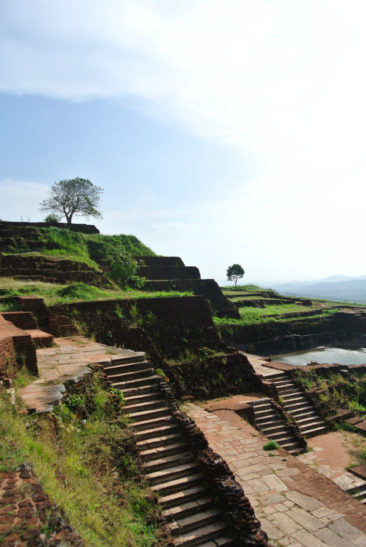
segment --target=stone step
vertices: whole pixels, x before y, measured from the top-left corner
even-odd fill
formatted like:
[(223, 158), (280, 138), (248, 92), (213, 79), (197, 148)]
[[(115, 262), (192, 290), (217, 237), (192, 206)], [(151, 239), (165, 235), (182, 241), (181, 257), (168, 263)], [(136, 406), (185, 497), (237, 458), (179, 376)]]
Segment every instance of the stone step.
[(111, 359), (111, 365), (126, 364), (135, 363), (146, 360), (146, 356), (145, 352), (136, 352), (130, 349), (131, 353), (129, 354), (112, 356)]
[(164, 508), (172, 507), (191, 500), (199, 498), (208, 491), (208, 487), (202, 483), (204, 478), (202, 474), (198, 473), (192, 473), (176, 479), (152, 486), (151, 489), (155, 492), (159, 494), (159, 504)]
[(280, 396), (284, 396), (281, 394), (287, 394), (294, 393), (303, 394), (303, 391), (299, 388), (295, 386), (290, 386), (288, 387), (277, 387), (277, 390), (280, 395)]
[(218, 520), (219, 516), (223, 513), (218, 509), (213, 508), (195, 513), (185, 517), (179, 518), (168, 524), (168, 527), (173, 536), (181, 536), (181, 535), (194, 530), (198, 530), (203, 527), (205, 527), (214, 522)]
[(220, 522), (221, 523), (213, 523), (207, 526), (199, 528), (200, 529), (190, 531), (175, 538), (175, 545), (189, 547), (197, 546), (202, 544), (202, 542), (212, 540), (224, 534), (226, 530), (224, 524)]
[(165, 509), (172, 508), (189, 502), (206, 496), (208, 489), (207, 485), (203, 484), (200, 484), (196, 486), (192, 486), (191, 479), (199, 482), (204, 478), (199, 474), (187, 476), (168, 483), (164, 483), (164, 485), (172, 485), (176, 483), (177, 490), (160, 497), (159, 498), (159, 504)]
[(135, 402), (131, 404), (129, 400), (128, 403), (123, 406), (123, 410), (129, 412), (130, 414), (132, 413), (141, 411), (146, 410), (158, 408), (165, 404), (165, 399), (162, 397), (157, 398), (157, 394), (155, 394), (155, 399), (150, 400), (137, 403)]
[(260, 411), (255, 410), (255, 417), (261, 418), (266, 416), (274, 414), (274, 409), (271, 407), (267, 408), (269, 409), (259, 410)]
[(154, 372), (154, 371), (150, 364), (149, 366), (141, 370), (134, 371), (130, 372), (124, 372), (116, 374), (115, 374), (111, 376), (108, 375), (109, 379), (114, 382), (128, 382), (132, 380), (142, 379), (147, 377), (151, 377), (152, 376)]
[[(135, 430), (146, 430), (150, 429), (151, 430), (171, 425), (176, 426), (176, 423), (173, 417), (169, 413), (168, 415), (162, 416), (152, 419), (145, 420), (132, 423), (129, 425)], [(159, 435), (161, 430), (156, 434)], [(141, 434), (140, 437), (141, 440)]]
[(192, 462), (183, 463), (179, 465), (170, 467), (166, 469), (162, 469), (150, 472), (145, 475), (147, 479), (151, 485), (163, 484), (163, 483), (172, 481), (172, 480), (176, 479), (199, 472), (199, 466), (197, 462), (191, 461)]
[(319, 422), (320, 423), (324, 423), (323, 421), (315, 411), (310, 414), (303, 417), (300, 413), (296, 418), (296, 423), (300, 426), (305, 425), (308, 423), (315, 423)]
[[(176, 422), (171, 418), (170, 422), (166, 424), (166, 419), (162, 425), (152, 424), (156, 426), (150, 428), (151, 424), (149, 420), (148, 422), (149, 425), (145, 428), (141, 427), (140, 428), (141, 429), (135, 428), (134, 435), (137, 441), (152, 440), (156, 438), (160, 438), (166, 435), (167, 436), (177, 434), (177, 430), (178, 431)], [(141, 426), (141, 422), (137, 425)]]
[(181, 442), (178, 442), (162, 446), (140, 450), (139, 455), (143, 461), (149, 461), (163, 457), (172, 455), (177, 454), (181, 452), (188, 447), (181, 437)]
[(54, 339), (53, 335), (38, 329), (30, 329), (23, 331), (28, 334), (29, 334), (36, 347), (40, 348), (43, 347), (50, 347), (53, 345), (53, 341)]
[(272, 408), (272, 404), (270, 402), (266, 402), (254, 406), (254, 409), (255, 413), (265, 410), (267, 410)]
[(289, 451), (291, 450), (289, 449), (297, 449), (301, 450), (297, 441), (295, 440), (291, 441), (285, 442), (281, 444), (282, 448), (284, 448)]
[(154, 438), (147, 438), (143, 440), (136, 441), (136, 446), (140, 452), (140, 456), (146, 450), (150, 450), (156, 448), (168, 447), (181, 441), (183, 442), (183, 438), (181, 434), (177, 433), (173, 434), (162, 435)]
[(155, 384), (160, 384), (160, 376), (156, 375), (151, 375), (151, 376), (140, 379), (131, 380), (127, 382), (111, 382), (111, 385), (122, 390), (140, 387), (149, 387)]
[(275, 426), (270, 426), (264, 425), (260, 427), (261, 432), (265, 434), (265, 436), (270, 437), (271, 434), (274, 434), (283, 430), (286, 429), (286, 424), (284, 421), (282, 424)]
[(156, 408), (151, 410), (135, 412), (129, 413), (129, 417), (131, 421), (135, 423), (135, 422), (146, 421), (146, 419), (151, 419), (159, 418), (165, 416), (171, 416), (170, 409), (166, 405), (164, 401), (160, 408)]
[(293, 382), (286, 380), (288, 381), (278, 382), (273, 382), (274, 385), (277, 389), (278, 390), (282, 388), (293, 388), (297, 387)]
[(151, 367), (151, 365), (148, 361), (144, 360), (142, 361), (133, 363), (121, 364), (117, 364), (109, 365), (104, 367), (104, 371), (109, 377), (113, 377), (114, 375), (129, 372), (133, 372), (139, 370), (144, 370)]
[(127, 388), (123, 389), (123, 391), (126, 401), (127, 401), (131, 398), (136, 396), (137, 397), (145, 395), (149, 395), (154, 396), (156, 397), (156, 393), (161, 391), (160, 390), (160, 383), (156, 382), (154, 383), (143, 386), (131, 388)]
[(354, 487), (346, 491), (346, 492), (354, 497), (360, 501), (361, 503), (366, 504), (366, 483), (362, 485)]
[(296, 442), (296, 440), (293, 435), (289, 432), (287, 431), (283, 431), (283, 432), (276, 434), (268, 435), (267, 437), (271, 440), (272, 440), (276, 442), (282, 446), (284, 443), (291, 442)]
[(200, 547), (225, 547), (234, 546), (235, 544), (234, 539), (227, 536), (219, 536), (221, 537), (216, 537), (214, 541), (209, 541), (202, 544), (201, 542)]
[(264, 426), (268, 426), (284, 424), (287, 422), (281, 418), (276, 417), (278, 416), (271, 416), (273, 417), (269, 417), (259, 418), (259, 420), (256, 416), (256, 423), (261, 425), (261, 427)]
[(310, 406), (304, 409), (300, 407), (301, 408), (296, 408), (292, 410), (286, 408), (286, 410), (295, 420), (296, 421), (298, 417), (302, 418), (313, 416), (319, 417), (314, 408), (314, 407)]
[(281, 399), (287, 404), (287, 402), (296, 401), (302, 401), (309, 402), (308, 398), (303, 395), (305, 394), (301, 393), (288, 393), (290, 394), (285, 394), (281, 395)]
[(313, 407), (309, 402), (305, 402), (301, 401), (302, 402), (292, 402), (288, 404), (287, 403), (284, 405), (287, 411), (289, 409), (297, 410), (301, 408), (306, 409), (313, 409)]
[(180, 466), (193, 461), (193, 455), (191, 451), (180, 452), (180, 453), (147, 461), (142, 461), (142, 466), (146, 474), (150, 474), (156, 471), (167, 471), (171, 468)]
[(204, 510), (208, 508), (212, 505), (212, 498), (208, 496), (204, 496), (193, 500), (187, 501), (183, 503), (179, 503), (173, 507), (168, 508), (163, 511), (163, 515), (166, 520), (169, 521), (189, 516), (196, 513)]
[(270, 399), (266, 398), (262, 398), (262, 399), (255, 400), (251, 402), (252, 407), (253, 406), (257, 406), (260, 405), (264, 403), (271, 403)]
[(130, 395), (125, 392), (124, 393), (125, 400), (127, 405), (137, 404), (150, 401), (159, 398), (157, 397), (162, 397), (160, 392), (157, 390), (152, 391), (148, 390), (150, 391), (139, 393), (141, 394), (134, 395)]
[(289, 379), (288, 375), (284, 372), (280, 372), (280, 373), (273, 374), (267, 377), (268, 380), (272, 382), (274, 380), (278, 380), (287, 379), (287, 380)]
[(318, 435), (327, 431), (328, 429), (326, 425), (321, 425), (323, 426), (313, 427), (300, 428), (301, 430), (302, 435), (304, 435), (308, 437), (310, 436), (314, 436)]

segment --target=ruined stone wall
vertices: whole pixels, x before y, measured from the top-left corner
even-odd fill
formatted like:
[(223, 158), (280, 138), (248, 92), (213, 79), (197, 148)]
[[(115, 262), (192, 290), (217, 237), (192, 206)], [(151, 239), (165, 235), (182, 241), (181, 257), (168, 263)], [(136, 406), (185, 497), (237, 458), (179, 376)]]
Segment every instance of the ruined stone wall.
[[(204, 298), (200, 296), (119, 300), (107, 300), (56, 305), (49, 308), (49, 320), (48, 331), (55, 335), (62, 335), (74, 333), (80, 328), (89, 335), (95, 335), (98, 341), (124, 346), (127, 342), (131, 345), (131, 331), (137, 328), (143, 329), (147, 336), (151, 339), (163, 357), (176, 357), (186, 350), (192, 350), (198, 347), (207, 346), (211, 348), (220, 348), (221, 344), (217, 331), (213, 324), (210, 307)], [(130, 345), (132, 349), (144, 349), (144, 347), (137, 348)]]
[(222, 317), (240, 318), (239, 312), (235, 304), (229, 301), (223, 294), (219, 286), (215, 280), (211, 279), (198, 280), (198, 279), (191, 280), (183, 279), (175, 279), (173, 280), (146, 280), (144, 286), (144, 290), (153, 291), (192, 291), (196, 295), (203, 295), (209, 302), (215, 315)]
[(110, 287), (111, 285), (108, 279), (101, 273), (84, 263), (75, 261), (46, 258), (41, 256), (5, 255), (0, 254), (0, 276), (7, 277), (12, 277), (16, 279), (35, 280), (58, 283), (81, 282), (103, 287)]
[(200, 273), (198, 268), (193, 266), (139, 266), (137, 271), (137, 275), (142, 276), (150, 280), (163, 280), (186, 279), (200, 279)]
[(5, 319), (13, 324), (17, 327), (24, 330), (34, 329), (38, 328), (34, 317), (32, 313), (28, 311), (26, 312), (17, 311), (13, 312), (1, 312), (0, 315)]
[(153, 256), (135, 256), (135, 258), (141, 266), (156, 266), (160, 267), (164, 266), (169, 267), (174, 267), (178, 266), (183, 268), (185, 265), (183, 261), (180, 257)]
[(187, 362), (183, 362), (169, 366), (167, 372), (168, 378), (171, 373), (173, 380), (175, 393), (178, 398), (187, 396), (191, 396), (196, 399), (207, 399), (252, 391), (256, 390), (257, 384), (253, 368), (244, 354), (236, 353), (227, 353), (223, 355), (204, 356), (204, 348), (202, 358)]
[(43, 228), (53, 226), (60, 228), (66, 228), (72, 231), (87, 234), (100, 234), (99, 230), (93, 225), (74, 223), (76, 224), (69, 224), (61, 222), (56, 224), (51, 224), (44, 222), (18, 222), (4, 221), (0, 221), (0, 225), (2, 230), (9, 229), (9, 230), (13, 228), (18, 229), (30, 227), (39, 227)]
[(38, 375), (36, 351), (35, 347), (30, 335), (25, 332), (6, 320), (0, 314), (0, 343), (1, 347), (0, 354), (0, 373), (5, 377), (12, 378), (15, 376), (18, 365), (25, 364), (29, 371), (33, 374)]

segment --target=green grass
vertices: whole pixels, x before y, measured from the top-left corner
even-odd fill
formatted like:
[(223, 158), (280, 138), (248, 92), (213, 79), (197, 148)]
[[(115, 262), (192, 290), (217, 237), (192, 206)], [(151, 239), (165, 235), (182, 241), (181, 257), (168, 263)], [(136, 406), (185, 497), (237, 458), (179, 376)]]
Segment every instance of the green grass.
[(272, 450), (279, 449), (279, 444), (272, 440), (270, 440), (262, 446), (263, 450), (268, 451)]
[[(222, 318), (218, 317), (213, 317), (214, 323), (218, 326), (248, 326), (270, 322), (285, 322), (291, 320), (291, 322), (300, 321), (307, 319), (324, 319), (338, 312), (336, 309), (332, 310), (325, 310), (321, 313), (317, 313), (315, 309), (314, 314), (304, 317), (290, 317), (292, 318), (281, 317), (281, 314), (275, 315), (271, 314), (261, 313), (265, 309), (249, 308), (244, 308), (253, 313), (242, 314), (241, 319), (230, 318), (226, 317)], [(240, 313), (241, 311), (243, 308), (240, 309)]]
[[(67, 285), (54, 284), (34, 281), (28, 282), (6, 278), (0, 278), (0, 288), (5, 289), (2, 295), (4, 298), (13, 296), (30, 295), (36, 295), (44, 298), (46, 304), (50, 305), (58, 303), (68, 303), (80, 301), (84, 301), (114, 299), (157, 298), (163, 298), (190, 296), (194, 293), (187, 291), (180, 292), (176, 291), (157, 291), (153, 292), (134, 289), (118, 289), (114, 290), (104, 289), (78, 282)], [(13, 310), (17, 302), (1, 302), (0, 298), (0, 311), (6, 311)]]
[(21, 463), (29, 462), (50, 499), (64, 512), (71, 525), (89, 546), (126, 545), (147, 547), (165, 544), (156, 537), (157, 524), (156, 519), (157, 509), (148, 486), (142, 481), (134, 452), (132, 439), (122, 414), (119, 398), (103, 387), (97, 375), (76, 388), (75, 393), (68, 396), (62, 404), (57, 406), (51, 415), (41, 416), (20, 416), (17, 409), (12, 406), (6, 393), (0, 393), (0, 436), (2, 440), (2, 449), (0, 453), (0, 470), (9, 471), (17, 469)]

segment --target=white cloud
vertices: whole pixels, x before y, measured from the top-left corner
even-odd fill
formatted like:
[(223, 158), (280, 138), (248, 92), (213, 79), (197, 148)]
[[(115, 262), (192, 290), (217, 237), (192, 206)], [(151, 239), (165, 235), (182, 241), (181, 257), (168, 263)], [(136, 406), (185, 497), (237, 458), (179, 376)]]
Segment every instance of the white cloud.
[[(85, 100), (95, 97), (131, 97), (140, 99), (139, 106), (148, 114), (179, 125), (196, 134), (236, 148), (240, 154), (255, 154), (261, 167), (261, 173), (251, 181), (231, 181), (226, 193), (229, 197), (197, 206), (188, 212), (176, 210), (171, 215), (147, 204), (140, 204), (148, 223), (145, 233), (163, 252), (186, 249), (188, 256), (216, 275), (228, 261), (234, 262), (239, 248), (245, 263), (254, 264), (255, 277), (276, 277), (276, 270), (285, 278), (342, 272), (356, 275), (365, 273), (365, 262), (360, 251), (363, 247), (365, 186), (366, 75), (363, 69), (366, 40), (364, 29), (366, 6), (363, 0), (305, 0), (301, 1), (187, 0), (183, 2), (163, 0), (77, 0), (13, 0), (0, 6), (0, 19), (3, 29), (0, 47), (4, 53), (0, 63), (0, 90), (14, 93), (31, 93), (74, 100)], [(119, 213), (106, 213), (105, 226), (116, 226)], [(158, 213), (163, 216), (163, 222), (150, 218)], [(136, 227), (132, 210), (128, 224)], [(218, 246), (226, 250), (217, 258)]]

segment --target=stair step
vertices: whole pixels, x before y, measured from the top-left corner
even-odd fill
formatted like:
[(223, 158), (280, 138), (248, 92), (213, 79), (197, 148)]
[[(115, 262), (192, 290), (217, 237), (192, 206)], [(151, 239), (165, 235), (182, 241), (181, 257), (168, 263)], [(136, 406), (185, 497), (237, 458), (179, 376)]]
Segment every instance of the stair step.
[(148, 361), (144, 360), (139, 362), (124, 364), (117, 364), (109, 365), (104, 367), (104, 371), (107, 375), (110, 378), (117, 374), (142, 370), (146, 369), (151, 368), (151, 364)]
[(263, 410), (258, 410), (260, 411), (255, 410), (255, 416), (262, 417), (269, 415), (274, 414), (274, 409), (271, 407), (267, 408), (269, 409)]
[(128, 412), (130, 413), (137, 412), (139, 411), (152, 409), (160, 407), (165, 404), (165, 399), (162, 397), (159, 398), (151, 399), (152, 400), (136, 403), (135, 403), (124, 405), (123, 410)]
[(286, 408), (286, 411), (296, 420), (298, 416), (305, 417), (307, 417), (315, 414), (317, 417), (318, 415), (314, 409), (314, 407), (307, 407), (306, 409), (300, 408), (296, 408), (292, 410)]
[(323, 421), (315, 411), (314, 412), (304, 417), (302, 417), (301, 413), (300, 415), (296, 417), (296, 423), (300, 426), (305, 425), (308, 423), (324, 423)]
[[(129, 425), (135, 430), (146, 430), (150, 429), (151, 430), (171, 425), (172, 426), (176, 426), (176, 422), (170, 414), (168, 416), (163, 416), (148, 420), (140, 421), (135, 422)], [(160, 435), (161, 430), (156, 434)], [(141, 434), (140, 437), (141, 440)]]
[(323, 425), (319, 427), (307, 428), (301, 428), (301, 432), (303, 435), (310, 436), (314, 436), (319, 434), (328, 430), (327, 426), (325, 425)]
[(188, 532), (202, 528), (217, 520), (222, 513), (223, 512), (219, 510), (213, 508), (193, 514), (186, 517), (178, 518), (172, 522), (167, 525), (171, 533), (176, 536), (179, 536)]
[(282, 432), (281, 434), (277, 434), (270, 436), (268, 436), (269, 439), (274, 441), (282, 445), (285, 443), (289, 442), (293, 442), (295, 440), (294, 437), (291, 433), (287, 432)]
[(183, 464), (177, 466), (173, 466), (166, 469), (155, 471), (146, 474), (147, 479), (151, 485), (159, 485), (169, 481), (183, 477), (190, 474), (198, 472), (199, 468), (198, 463), (193, 461)]
[(145, 395), (157, 396), (155, 395), (160, 392), (160, 384), (156, 382), (157, 383), (148, 384), (144, 386), (139, 386), (131, 388), (124, 388), (123, 391), (126, 401), (127, 401), (131, 398), (136, 396), (137, 397)]
[(148, 475), (156, 471), (169, 470), (170, 468), (179, 466), (193, 461), (193, 455), (191, 451), (182, 452), (164, 457), (158, 458), (151, 460), (145, 461), (141, 464), (144, 470)]
[(147, 402), (155, 399), (161, 396), (160, 392), (156, 390), (152, 390), (154, 391), (147, 391), (147, 392), (135, 395), (130, 395), (125, 393), (124, 391), (125, 400), (127, 405), (131, 405), (137, 403)]
[(146, 356), (145, 352), (136, 352), (131, 350), (131, 354), (127, 355), (120, 355), (112, 356), (111, 359), (111, 365), (114, 365), (128, 363), (134, 363), (146, 360)]
[(144, 461), (149, 461), (163, 457), (172, 455), (181, 452), (185, 449), (187, 449), (187, 445), (182, 439), (182, 442), (173, 443), (166, 446), (162, 446), (144, 449), (139, 452), (140, 457)]
[[(146, 428), (141, 427), (138, 429), (135, 428), (134, 433), (135, 438), (138, 439), (138, 442), (146, 440), (151, 440), (160, 438), (166, 435), (167, 436), (171, 435), (176, 434), (177, 430), (177, 426), (176, 422), (171, 419), (171, 423), (166, 424), (166, 420), (162, 426), (154, 424), (156, 427), (150, 427), (152, 421), (145, 422)], [(141, 422), (137, 425), (142, 426)]]
[(167, 509), (163, 510), (163, 514), (164, 518), (168, 521), (175, 519), (183, 518), (203, 510), (211, 506), (213, 502), (211, 497), (205, 496), (206, 497), (201, 497), (194, 500), (188, 501), (184, 503), (180, 503), (174, 506)]
[(162, 506), (166, 500), (169, 504), (169, 496), (185, 490), (192, 489), (192, 487), (197, 487), (201, 483), (204, 478), (202, 474), (197, 472), (195, 473), (191, 473), (183, 474), (180, 476), (173, 478), (168, 478), (168, 480), (159, 482), (159, 480), (152, 484), (151, 489), (155, 492), (159, 494), (159, 499)]
[(221, 537), (216, 537), (214, 541), (205, 542), (204, 544), (200, 544), (200, 547), (223, 547), (234, 546), (234, 539), (227, 536), (219, 536)]
[(277, 390), (280, 395), (283, 396), (282, 394), (290, 394), (294, 393), (303, 394), (303, 391), (299, 388), (294, 386), (291, 386), (287, 387), (277, 387)]
[(282, 423), (275, 426), (265, 425), (261, 426), (260, 428), (262, 432), (266, 433), (266, 436), (270, 436), (268, 435), (272, 432), (280, 431), (286, 428), (286, 424), (283, 420)]
[(143, 451), (150, 450), (156, 448), (168, 447), (184, 439), (179, 433), (174, 433), (176, 434), (171, 434), (163, 435), (151, 439), (147, 438), (136, 442), (136, 447), (141, 451), (139, 455), (143, 455)]
[(255, 400), (251, 402), (252, 407), (253, 406), (257, 406), (260, 405), (264, 403), (270, 403), (270, 399), (268, 398), (263, 398), (261, 399)]
[(149, 364), (149, 367), (144, 368), (143, 370), (139, 370), (130, 372), (124, 372), (116, 374), (112, 376), (108, 376), (112, 382), (128, 382), (132, 380), (144, 379), (144, 378), (153, 376), (154, 370)]
[(285, 404), (285, 406), (290, 403), (293, 402), (303, 402), (308, 403), (309, 401), (303, 394), (297, 395), (299, 394), (291, 394), (289, 395), (284, 395), (281, 397)]
[(284, 448), (288, 450), (294, 448), (296, 449), (299, 448), (299, 445), (297, 441), (290, 441), (292, 442), (286, 442), (281, 444), (282, 448)]
[(129, 417), (132, 422), (136, 422), (145, 421), (147, 417), (152, 419), (164, 416), (171, 416), (171, 413), (168, 407), (163, 403), (160, 408), (151, 409), (151, 410), (135, 412), (129, 413)]
[(161, 378), (157, 375), (153, 375), (140, 379), (131, 380), (127, 382), (125, 381), (111, 382), (111, 385), (120, 389), (123, 391), (126, 389), (129, 389), (137, 387), (149, 387), (155, 384), (159, 384)]
[(324, 426), (325, 424), (324, 420), (322, 419), (318, 416), (314, 417), (311, 417), (304, 420), (298, 419), (300, 420), (296, 420), (296, 423), (300, 428), (312, 426), (320, 426), (320, 425)]
[(217, 537), (221, 536), (225, 531), (225, 525), (222, 523), (212, 523), (210, 525), (190, 531), (175, 538), (175, 545), (189, 547), (200, 545), (204, 541), (213, 540)]
[[(190, 483), (185, 481), (182, 486), (179, 490), (173, 493), (160, 497), (159, 498), (159, 504), (165, 509), (167, 509), (186, 504), (191, 501), (200, 499), (205, 495), (208, 489), (206, 486), (197, 486), (189, 487)], [(174, 483), (179, 483), (179, 481), (185, 480), (184, 478), (171, 482)], [(192, 477), (196, 477), (193, 474)]]
[(314, 409), (314, 408), (309, 402), (305, 402), (301, 401), (302, 402), (293, 402), (289, 404), (286, 404), (284, 405), (286, 410), (291, 409), (297, 410), (301, 408), (307, 410)]

